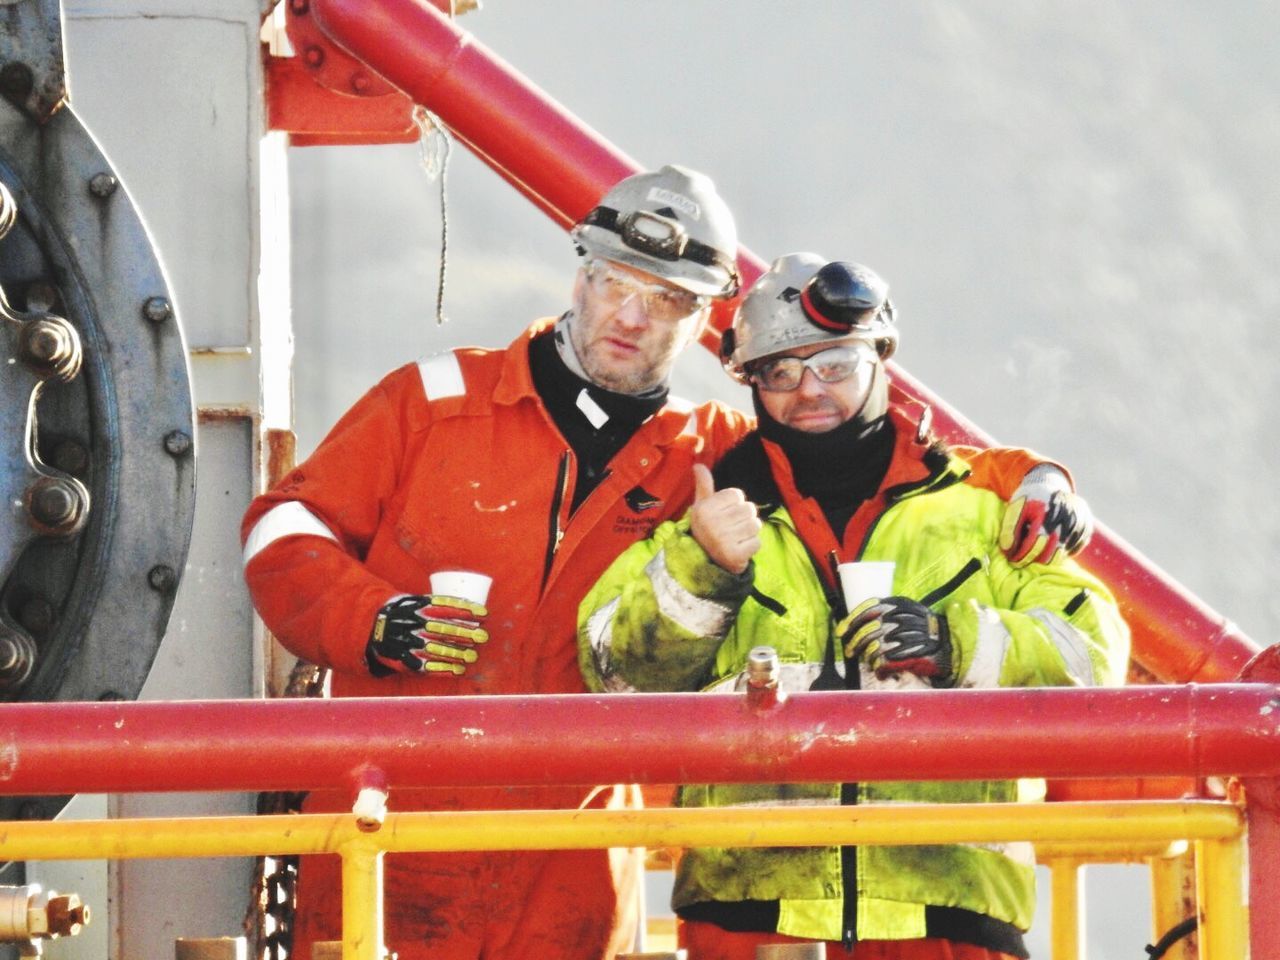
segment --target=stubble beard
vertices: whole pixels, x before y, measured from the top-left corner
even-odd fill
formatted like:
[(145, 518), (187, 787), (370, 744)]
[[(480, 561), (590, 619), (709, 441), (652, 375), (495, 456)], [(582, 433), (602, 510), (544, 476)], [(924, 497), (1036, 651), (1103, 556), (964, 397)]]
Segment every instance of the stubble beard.
[[(584, 322), (587, 318), (580, 312), (576, 322), (571, 329), (571, 340), (581, 366), (593, 383), (615, 393), (634, 395), (646, 393), (662, 385), (665, 380), (663, 369), (669, 370), (670, 364), (662, 362), (667, 358), (652, 358), (643, 344), (637, 344), (639, 351), (637, 361), (643, 356), (643, 365), (639, 368), (620, 369), (601, 360), (599, 355), (609, 348), (605, 341), (607, 334), (606, 326), (593, 321)], [(587, 337), (590, 333), (593, 339), (588, 343)]]

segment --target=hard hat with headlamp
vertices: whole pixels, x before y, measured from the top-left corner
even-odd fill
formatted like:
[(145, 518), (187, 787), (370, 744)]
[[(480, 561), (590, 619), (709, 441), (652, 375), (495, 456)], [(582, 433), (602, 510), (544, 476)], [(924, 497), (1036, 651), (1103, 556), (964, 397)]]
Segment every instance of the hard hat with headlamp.
[(752, 362), (791, 349), (829, 341), (864, 340), (874, 345), (881, 359), (887, 359), (895, 351), (898, 338), (893, 303), (889, 300), (887, 284), (875, 272), (862, 265), (845, 261), (831, 261), (812, 253), (795, 253), (778, 258), (752, 287), (737, 310), (732, 326), (722, 338), (721, 357), (727, 371), (740, 382), (748, 382), (747, 368)]
[(583, 255), (611, 260), (643, 271), (692, 293), (719, 298), (733, 296), (738, 291), (737, 238), (733, 217), (708, 176), (680, 166), (668, 165), (657, 171), (633, 175), (616, 184), (570, 233)]

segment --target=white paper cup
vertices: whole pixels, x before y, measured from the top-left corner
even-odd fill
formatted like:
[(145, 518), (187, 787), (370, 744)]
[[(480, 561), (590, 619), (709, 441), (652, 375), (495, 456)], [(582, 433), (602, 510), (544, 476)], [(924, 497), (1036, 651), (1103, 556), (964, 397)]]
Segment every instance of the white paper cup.
[(893, 582), (895, 563), (891, 561), (863, 561), (838, 564), (838, 574), (847, 610), (851, 611), (864, 601), (873, 597), (879, 598), (893, 595)]
[(482, 605), (486, 603), (489, 590), (492, 583), (492, 578), (480, 573), (468, 571), (440, 571), (430, 575), (429, 581), (432, 595), (464, 599)]

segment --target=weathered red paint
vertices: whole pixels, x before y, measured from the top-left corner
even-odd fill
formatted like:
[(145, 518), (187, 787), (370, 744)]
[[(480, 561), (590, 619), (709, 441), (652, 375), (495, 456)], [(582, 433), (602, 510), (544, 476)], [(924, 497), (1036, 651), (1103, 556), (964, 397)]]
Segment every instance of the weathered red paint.
[(320, 84), (298, 59), (267, 56), (264, 61), (265, 101), (269, 129), (287, 132), (293, 146), (405, 143), (417, 140), (419, 133), (411, 115), (413, 104), (404, 94), (394, 91), (371, 97), (359, 97), (340, 94)]
[[(1248, 860), (1250, 903), (1250, 941), (1254, 946), (1254, 956), (1272, 955), (1262, 952), (1261, 945), (1280, 945), (1280, 912), (1269, 907), (1280, 899), (1280, 778), (1243, 777), (1248, 829)], [(1280, 683), (1280, 645), (1273, 645), (1256, 656), (1241, 672), (1241, 679), (1262, 684)]]
[(390, 786), (794, 781), (1048, 777), (1280, 776), (1280, 687), (1259, 684), (1089, 689), (936, 691), (927, 695), (855, 692), (793, 694), (764, 711), (749, 707), (747, 696), (687, 694), (90, 703), (6, 704), (0, 729), (0, 794), (224, 790), (303, 790), (354, 782), (366, 765), (384, 772)]

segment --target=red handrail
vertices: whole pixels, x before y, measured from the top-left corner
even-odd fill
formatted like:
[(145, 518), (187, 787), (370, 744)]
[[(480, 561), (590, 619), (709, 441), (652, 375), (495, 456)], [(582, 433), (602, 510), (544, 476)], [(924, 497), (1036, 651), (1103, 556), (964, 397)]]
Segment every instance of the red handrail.
[(602, 695), (18, 704), (4, 705), (0, 737), (0, 794), (316, 789), (340, 785), (370, 766), (380, 769), (392, 787), (418, 786), (1011, 778), (1016, 777), (1219, 776), (1280, 777), (1280, 687), (1261, 683), (1082, 689), (1047, 688), (915, 693), (798, 693), (769, 708), (753, 707), (746, 696), (693, 694)]

